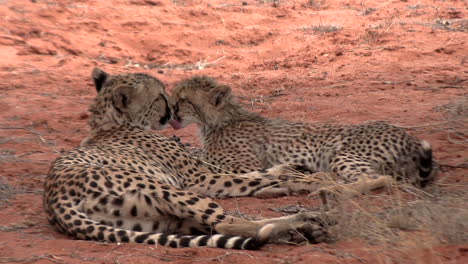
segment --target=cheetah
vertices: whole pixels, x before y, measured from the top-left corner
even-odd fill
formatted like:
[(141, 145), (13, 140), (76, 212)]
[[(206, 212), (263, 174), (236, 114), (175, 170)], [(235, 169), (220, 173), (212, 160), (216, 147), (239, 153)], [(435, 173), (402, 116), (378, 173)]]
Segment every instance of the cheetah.
[(175, 119), (169, 121), (173, 128), (180, 129), (194, 122), (198, 127), (202, 145), (201, 157), (208, 162), (234, 173), (244, 173), (268, 168), (280, 164), (288, 164), (310, 172), (320, 178), (342, 183), (329, 188), (321, 188), (319, 192), (327, 192), (335, 194), (350, 194), (363, 193), (392, 184), (394, 179), (406, 181), (422, 187), (434, 180), (434, 175), (431, 145), (426, 141), (422, 141), (410, 135), (402, 129), (382, 121), (367, 122), (356, 125), (313, 124), (265, 118), (256, 113), (247, 111), (236, 101), (229, 86), (217, 83), (214, 79), (206, 76), (195, 76), (176, 83), (171, 92)]
[(49, 223), (61, 232), (79, 239), (110, 242), (158, 244), (173, 247), (197, 247), (201, 246), (240, 249), (257, 249), (265, 243), (300, 242), (321, 242), (328, 238), (321, 213), (308, 212), (276, 218), (252, 221), (228, 215), (211, 197), (248, 196), (278, 196), (287, 192), (306, 191), (311, 188), (307, 183), (280, 178), (289, 174), (282, 167), (260, 172), (252, 172), (245, 175), (218, 173), (199, 159), (195, 159), (172, 139), (153, 133), (149, 129), (163, 129), (171, 117), (171, 105), (163, 83), (150, 75), (139, 73), (111, 75), (95, 67), (92, 75), (98, 94), (90, 107), (90, 136), (82, 142), (81, 146), (64, 153), (53, 162), (46, 178), (43, 202)]

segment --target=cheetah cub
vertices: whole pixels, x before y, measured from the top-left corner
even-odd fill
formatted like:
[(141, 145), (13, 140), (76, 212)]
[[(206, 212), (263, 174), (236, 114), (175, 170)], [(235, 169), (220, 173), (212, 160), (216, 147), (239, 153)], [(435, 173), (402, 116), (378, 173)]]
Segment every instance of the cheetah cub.
[(303, 213), (277, 218), (255, 221), (250, 221), (228, 215), (216, 202), (206, 197), (249, 196), (269, 196), (282, 195), (286, 192), (307, 191), (312, 188), (307, 182), (281, 180), (282, 168), (242, 175), (216, 173), (213, 169), (191, 155), (170, 138), (150, 132), (150, 128), (159, 129), (166, 125), (171, 116), (171, 110), (163, 83), (147, 74), (127, 74), (111, 76), (96, 67), (92, 74), (98, 94), (90, 107), (90, 122), (91, 134), (80, 146), (63, 154), (53, 162), (45, 182), (44, 206), (50, 224), (62, 232), (80, 239), (113, 242), (127, 242), (157, 244), (173, 247), (195, 247), (202, 246), (241, 249), (256, 249), (265, 243), (293, 242), (298, 243), (308, 240), (312, 242), (321, 242), (328, 236), (317, 213)]
[(288, 164), (312, 172), (320, 172), (312, 175), (331, 175), (332, 179), (345, 184), (325, 189), (337, 193), (352, 192), (364, 192), (391, 184), (392, 179), (403, 180), (423, 187), (434, 179), (431, 145), (425, 141), (421, 141), (405, 132), (404, 130), (381, 121), (352, 125), (310, 124), (273, 119), (269, 119), (243, 109), (233, 96), (229, 86), (220, 84), (211, 78), (204, 76), (196, 76), (177, 83), (172, 92), (172, 100), (174, 104), (174, 120), (169, 121), (176, 130), (195, 122), (199, 128), (201, 140), (203, 145), (202, 158), (208, 162), (236, 173), (244, 173), (268, 168), (280, 164)]

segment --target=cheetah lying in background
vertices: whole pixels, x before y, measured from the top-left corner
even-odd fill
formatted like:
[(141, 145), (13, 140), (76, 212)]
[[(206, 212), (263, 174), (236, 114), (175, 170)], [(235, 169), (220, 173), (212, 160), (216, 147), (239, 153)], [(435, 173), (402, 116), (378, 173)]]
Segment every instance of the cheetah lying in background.
[(206, 196), (217, 197), (240, 196), (275, 196), (290, 192), (310, 191), (315, 189), (314, 183), (287, 180), (289, 172), (280, 167), (261, 172), (254, 172), (243, 175), (232, 175), (217, 173), (216, 169), (192, 157), (172, 139), (149, 132), (150, 128), (159, 129), (165, 126), (172, 114), (164, 86), (158, 79), (145, 74), (128, 74), (111, 76), (99, 69), (94, 69), (93, 76), (98, 95), (90, 107), (91, 116), (89, 123), (91, 130), (91, 136), (82, 142), (82, 146), (69, 151), (57, 158), (51, 167), (45, 182), (44, 206), (50, 224), (62, 232), (80, 239), (113, 242), (127, 242), (157, 244), (175, 247), (194, 247), (201, 246), (242, 249), (256, 249), (265, 243), (289, 242), (298, 243), (307, 240), (314, 242), (323, 241), (327, 235), (316, 213), (302, 213), (285, 217), (253, 221), (227, 215), (219, 205)]
[(174, 104), (175, 120), (169, 121), (176, 130), (192, 123), (198, 124), (202, 145), (202, 158), (210, 163), (236, 173), (244, 173), (268, 168), (280, 164), (288, 164), (312, 172), (319, 172), (314, 175), (329, 177), (322, 172), (329, 172), (331, 178), (345, 184), (336, 184), (332, 187), (320, 190), (343, 194), (361, 193), (391, 184), (393, 178), (406, 181), (422, 187), (434, 179), (431, 145), (425, 141), (421, 141), (402, 130), (385, 122), (369, 122), (357, 125), (310, 124), (265, 118), (257, 114), (247, 111), (240, 106), (233, 97), (229, 86), (219, 84), (214, 80), (205, 76), (198, 76), (178, 82), (172, 91), (172, 100)]

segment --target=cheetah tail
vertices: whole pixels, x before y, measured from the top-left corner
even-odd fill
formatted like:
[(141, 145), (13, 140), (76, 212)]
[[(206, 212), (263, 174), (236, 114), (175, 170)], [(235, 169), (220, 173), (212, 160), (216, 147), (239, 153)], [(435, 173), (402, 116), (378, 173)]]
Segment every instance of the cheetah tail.
[[(89, 219), (90, 220), (74, 220), (74, 225), (80, 227), (72, 231), (64, 232), (74, 235), (80, 239), (85, 239), (115, 243), (117, 242), (126, 243), (155, 244), (176, 248), (193, 247), (207, 247), (231, 249), (256, 250), (262, 247), (267, 242), (255, 238), (222, 234), (206, 235), (184, 235), (157, 233), (133, 231), (125, 229), (117, 229), (107, 225), (99, 223)], [(58, 229), (64, 231), (63, 225), (58, 224), (62, 221), (58, 221), (57, 224)]]
[(419, 174), (422, 180), (421, 185), (424, 186), (432, 180), (431, 177), (433, 173), (433, 161), (432, 148), (430, 143), (422, 139), (421, 144), (420, 154), (419, 165)]
[(133, 242), (138, 243), (157, 244), (175, 248), (194, 247), (207, 247), (231, 249), (256, 250), (262, 247), (266, 243), (257, 239), (237, 236), (221, 234), (192, 236), (172, 235), (157, 233), (129, 232), (132, 233), (141, 233), (133, 237)]

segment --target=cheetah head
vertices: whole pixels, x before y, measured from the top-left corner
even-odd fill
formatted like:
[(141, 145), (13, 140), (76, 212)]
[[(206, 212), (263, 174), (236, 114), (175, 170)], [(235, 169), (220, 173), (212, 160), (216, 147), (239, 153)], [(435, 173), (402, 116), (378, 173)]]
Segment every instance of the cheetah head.
[(147, 74), (141, 73), (135, 73), (116, 75), (110, 75), (100, 69), (96, 68), (91, 72), (98, 95), (90, 108), (92, 115), (90, 122), (91, 128), (98, 128), (105, 125), (118, 125), (129, 124), (140, 127), (147, 130), (151, 129), (161, 129), (165, 127), (171, 116), (171, 111), (164, 85), (161, 81)]
[(232, 106), (233, 98), (230, 87), (226, 85), (221, 85), (211, 78), (204, 76), (196, 76), (177, 83), (176, 86), (172, 89), (171, 96), (174, 112), (173, 118), (170, 123), (174, 129), (180, 129), (192, 123), (196, 124), (199, 126), (214, 125), (220, 122), (226, 112), (228, 112), (230, 107)]

